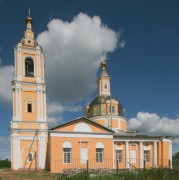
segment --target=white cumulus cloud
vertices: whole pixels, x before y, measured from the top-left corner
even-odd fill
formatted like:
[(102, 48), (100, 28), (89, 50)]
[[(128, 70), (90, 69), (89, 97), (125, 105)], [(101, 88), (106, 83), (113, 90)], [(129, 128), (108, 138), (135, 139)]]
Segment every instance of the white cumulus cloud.
[(133, 129), (138, 130), (142, 132), (145, 132), (158, 134), (165, 135), (169, 135), (177, 137), (179, 137), (178, 128), (179, 130), (179, 119), (171, 119), (167, 117), (160, 117), (155, 113), (142, 112), (138, 112), (137, 116), (134, 118), (129, 119), (128, 126), (129, 129)]
[[(96, 82), (96, 74), (99, 67), (99, 62), (103, 51), (107, 52), (106, 53), (114, 51), (117, 47), (118, 41), (120, 38), (120, 33), (112, 30), (102, 23), (99, 16), (95, 16), (91, 17), (85, 14), (80, 13), (70, 22), (66, 22), (59, 19), (54, 19), (49, 22), (47, 26), (48, 29), (38, 35), (37, 40), (44, 50), (45, 54), (46, 66), (46, 80), (48, 91), (48, 95), (50, 99), (55, 100), (53, 99), (67, 102), (74, 102), (79, 101), (83, 99), (89, 95), (96, 87), (95, 80)], [(125, 41), (121, 41), (121, 46), (119, 41), (119, 47), (125, 47)]]
[(148, 133), (156, 134), (161, 135), (172, 136), (174, 137), (173, 142), (173, 154), (176, 154), (174, 153), (179, 152), (179, 118), (173, 119), (166, 117), (161, 117), (159, 116), (155, 113), (142, 112), (138, 112), (137, 116), (134, 118), (129, 119), (128, 124), (128, 129), (135, 130), (137, 130), (141, 132)]
[(1, 85), (0, 92), (0, 103), (6, 104), (10, 104), (12, 101), (12, 91), (11, 82), (13, 79), (13, 77), (14, 69), (12, 65), (1, 66), (1, 63), (0, 65), (0, 87)]

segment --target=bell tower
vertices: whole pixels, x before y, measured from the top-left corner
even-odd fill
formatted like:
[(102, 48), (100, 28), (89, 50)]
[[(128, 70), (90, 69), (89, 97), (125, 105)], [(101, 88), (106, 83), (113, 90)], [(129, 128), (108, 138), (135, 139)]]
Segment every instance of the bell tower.
[(11, 155), (12, 169), (16, 170), (21, 169), (45, 169), (45, 163), (46, 155), (48, 132), (48, 126), (46, 118), (46, 88), (44, 74), (44, 56), (42, 48), (38, 44), (34, 38), (34, 33), (32, 30), (32, 25), (33, 21), (30, 15), (30, 9), (29, 14), (27, 18), (25, 19), (27, 27), (24, 33), (24, 36), (19, 43), (15, 46), (14, 51), (14, 80), (12, 81), (13, 103), (13, 114), (10, 131), (11, 133)]
[(99, 77), (97, 81), (98, 91), (98, 95), (110, 95), (110, 78), (107, 72), (106, 71), (106, 61), (104, 58), (100, 65), (101, 67), (101, 72)]

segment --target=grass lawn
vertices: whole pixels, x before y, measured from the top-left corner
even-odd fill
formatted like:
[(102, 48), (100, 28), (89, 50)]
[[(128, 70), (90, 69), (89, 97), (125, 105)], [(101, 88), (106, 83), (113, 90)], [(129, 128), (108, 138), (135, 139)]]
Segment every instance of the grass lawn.
[(150, 169), (148, 170), (130, 171), (125, 171), (121, 172), (120, 171), (118, 175), (101, 175), (89, 176), (84, 174), (80, 175), (72, 176), (74, 177), (59, 176), (59, 180), (179, 180), (179, 170), (160, 169)]
[(121, 172), (120, 171), (118, 175), (90, 175), (84, 174), (68, 177), (64, 175), (52, 174), (48, 172), (44, 171), (34, 172), (14, 171), (13, 171), (9, 169), (0, 169), (0, 180), (36, 180), (34, 179), (45, 180), (179, 180), (179, 170), (159, 169), (140, 170), (136, 171), (125, 171)]

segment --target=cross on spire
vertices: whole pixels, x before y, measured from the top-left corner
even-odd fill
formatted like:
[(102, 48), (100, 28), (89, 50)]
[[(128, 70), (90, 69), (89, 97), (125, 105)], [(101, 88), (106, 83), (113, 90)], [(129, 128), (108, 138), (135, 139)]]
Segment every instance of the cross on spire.
[(29, 14), (29, 18), (30, 16), (30, 6), (28, 12)]

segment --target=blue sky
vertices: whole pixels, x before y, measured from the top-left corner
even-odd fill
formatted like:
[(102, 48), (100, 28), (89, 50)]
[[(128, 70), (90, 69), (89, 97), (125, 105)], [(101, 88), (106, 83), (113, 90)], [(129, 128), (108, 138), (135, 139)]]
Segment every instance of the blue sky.
[[(138, 0), (134, 1), (130, 0), (108, 0), (104, 1), (100, 0), (82, 1), (78, 0), (74, 1), (65, 0), (41, 1), (29, 0), (20, 1), (0, 0), (0, 20), (1, 24), (0, 31), (0, 49), (1, 69), (0, 74), (6, 67), (14, 64), (13, 49), (23, 36), (24, 31), (26, 27), (24, 19), (27, 15), (29, 7), (31, 8), (31, 14), (34, 22), (33, 27), (36, 37), (41, 33), (47, 30), (47, 24), (54, 19), (60, 19), (64, 22), (74, 22), (74, 17), (82, 13), (89, 17), (98, 16), (102, 22), (101, 26), (105, 26), (112, 31), (121, 35), (118, 41), (117, 48), (107, 51), (107, 60), (108, 64), (107, 71), (111, 78), (111, 89), (112, 93), (123, 105), (126, 109), (126, 116), (129, 121), (129, 127), (152, 132), (172, 135), (176, 137), (174, 148), (174, 152), (179, 151), (177, 128), (179, 128), (179, 92), (179, 73), (178, 69), (179, 65), (179, 1), (175, 0), (168, 1), (166, 0), (152, 0), (148, 1)], [(93, 88), (82, 97), (69, 99), (60, 97), (69, 96), (61, 94), (59, 97), (50, 97), (50, 89), (55, 88), (53, 86), (47, 86), (47, 96), (49, 90), (49, 101), (51, 101), (51, 108), (58, 106), (62, 109), (55, 111), (55, 117), (50, 117), (55, 119), (59, 118), (59, 123), (84, 115), (83, 110), (85, 105), (96, 96), (96, 90)], [(9, 151), (9, 146), (5, 138), (8, 138), (10, 122), (12, 115), (12, 110), (11, 101), (2, 94), (7, 90), (2, 84), (0, 87), (0, 124), (0, 141), (5, 143), (0, 147), (1, 157), (5, 157)], [(156, 123), (158, 129), (152, 130), (145, 128), (148, 124), (142, 121), (143, 125), (138, 127), (132, 124), (134, 119), (140, 121), (140, 113), (144, 114), (148, 122)], [(157, 124), (159, 122), (164, 123), (164, 130)], [(90, 72), (95, 72), (91, 76), (97, 76), (96, 69)], [(94, 86), (94, 77), (91, 81), (92, 86)], [(75, 87), (74, 96), (79, 87)], [(125, 42), (122, 48), (120, 42)], [(85, 38), (89, 41), (93, 41), (93, 39)], [(65, 75), (62, 79), (66, 83)], [(0, 82), (4, 82), (4, 77)], [(54, 102), (55, 98), (59, 99)], [(73, 76), (70, 77), (73, 81)]]

